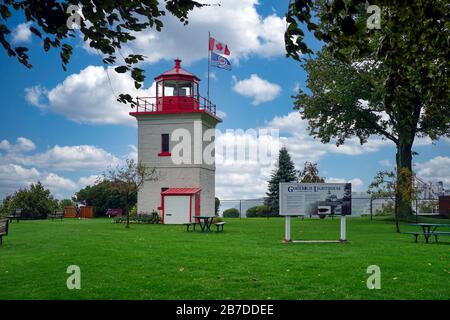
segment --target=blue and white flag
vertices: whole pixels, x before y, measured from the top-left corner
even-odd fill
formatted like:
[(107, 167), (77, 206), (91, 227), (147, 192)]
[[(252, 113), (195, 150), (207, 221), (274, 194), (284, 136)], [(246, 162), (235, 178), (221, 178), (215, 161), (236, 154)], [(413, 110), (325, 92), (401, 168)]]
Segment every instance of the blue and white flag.
[(228, 59), (223, 56), (218, 54), (214, 52), (211, 52), (211, 65), (213, 66), (227, 70), (231, 70), (231, 64)]

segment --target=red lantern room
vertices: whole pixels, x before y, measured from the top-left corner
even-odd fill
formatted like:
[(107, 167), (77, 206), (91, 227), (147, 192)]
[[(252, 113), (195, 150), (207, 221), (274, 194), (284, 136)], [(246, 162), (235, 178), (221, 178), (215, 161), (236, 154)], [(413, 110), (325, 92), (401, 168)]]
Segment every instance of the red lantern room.
[(176, 58), (174, 67), (166, 72), (163, 73), (155, 78), (156, 84), (156, 97), (137, 97), (137, 102), (136, 111), (129, 113), (134, 116), (141, 114), (160, 114), (179, 113), (202, 112), (206, 112), (216, 117), (216, 106), (207, 99), (201, 96), (199, 92), (199, 85), (200, 79), (195, 75), (181, 68), (181, 60)]

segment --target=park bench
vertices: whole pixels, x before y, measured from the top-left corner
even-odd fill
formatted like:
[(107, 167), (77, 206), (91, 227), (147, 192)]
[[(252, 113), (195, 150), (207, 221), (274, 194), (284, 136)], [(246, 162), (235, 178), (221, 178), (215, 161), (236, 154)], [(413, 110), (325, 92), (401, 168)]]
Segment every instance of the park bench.
[(401, 232), (401, 234), (410, 234), (414, 236), (415, 237), (415, 241), (417, 244), (418, 240), (418, 236), (420, 235), (423, 235), (423, 233), (421, 232)]
[(0, 245), (2, 245), (3, 237), (8, 235), (9, 221), (8, 219), (3, 219), (5, 220), (0, 220)]
[(218, 223), (213, 223), (213, 225), (215, 225), (217, 229), (216, 230), (217, 232), (222, 231), (223, 233), (223, 227), (225, 223), (226, 222), (216, 222)]
[(429, 234), (435, 236), (435, 242), (438, 242), (438, 236), (441, 235), (445, 235), (449, 236), (450, 234), (450, 232), (444, 231), (436, 231), (432, 232)]
[(106, 215), (110, 218), (112, 216), (118, 217), (122, 216), (122, 209), (120, 208), (109, 208), (108, 210), (107, 208)]
[(16, 209), (12, 211), (7, 217), (11, 223), (13, 220), (17, 220), (15, 221), (19, 222), (22, 216), (22, 209)]
[(47, 215), (47, 219), (48, 218), (52, 219), (52, 222), (55, 218), (58, 219), (58, 218), (62, 221), (64, 217), (64, 212), (62, 211), (55, 211), (54, 213), (50, 213)]
[(195, 231), (195, 227), (197, 223), (198, 224), (197, 222), (189, 222), (191, 223), (186, 223), (184, 224), (186, 227), (187, 232), (189, 232), (191, 226), (193, 227), (193, 231)]

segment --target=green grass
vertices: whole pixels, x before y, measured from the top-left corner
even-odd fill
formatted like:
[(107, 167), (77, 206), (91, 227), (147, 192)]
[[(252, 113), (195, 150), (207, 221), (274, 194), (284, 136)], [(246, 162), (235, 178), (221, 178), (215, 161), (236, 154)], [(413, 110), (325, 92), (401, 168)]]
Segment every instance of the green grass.
[[(253, 218), (249, 219), (227, 219), (224, 233), (186, 233), (184, 226), (154, 225), (132, 225), (129, 230), (120, 224), (113, 224), (107, 219), (84, 220), (68, 219), (62, 221), (25, 221), (11, 224), (10, 235), (4, 238), (4, 244), (0, 249), (0, 299), (450, 299), (450, 239), (442, 237), (442, 243), (414, 243), (412, 235), (395, 234), (393, 223), (380, 218), (373, 221), (363, 218), (348, 219), (348, 244), (283, 244), (284, 219)], [(339, 219), (311, 220), (292, 219), (292, 239), (337, 239), (339, 235)], [(69, 265), (78, 265), (81, 269), (81, 290), (68, 290), (66, 286), (66, 270)], [(368, 290), (366, 286), (366, 268), (374, 264), (381, 268), (381, 290)]]

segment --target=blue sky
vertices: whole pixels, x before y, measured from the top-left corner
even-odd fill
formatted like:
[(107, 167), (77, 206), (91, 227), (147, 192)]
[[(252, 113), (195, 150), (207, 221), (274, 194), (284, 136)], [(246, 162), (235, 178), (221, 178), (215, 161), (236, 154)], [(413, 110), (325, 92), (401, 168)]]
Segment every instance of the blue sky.
[[(206, 96), (207, 44), (208, 29), (219, 40), (230, 46), (233, 69), (228, 71), (212, 68), (211, 98), (226, 115), (218, 128), (222, 131), (229, 129), (276, 128), (281, 130), (282, 143), (290, 150), (299, 168), (305, 160), (318, 162), (321, 173), (331, 181), (352, 181), (356, 190), (364, 191), (378, 170), (392, 168), (395, 152), (393, 146), (375, 136), (367, 146), (362, 147), (355, 141), (350, 141), (342, 148), (322, 144), (307, 135), (306, 124), (292, 108), (292, 96), (296, 87), (305, 88), (306, 74), (297, 62), (285, 57), (283, 48), (284, 14), (288, 1), (265, 1), (258, 4), (256, 0), (222, 0), (222, 6), (196, 10), (191, 16), (190, 26), (184, 27), (169, 16), (165, 22), (166, 27), (160, 35), (151, 30), (138, 35), (139, 40), (123, 49), (125, 53), (132, 52), (145, 54), (149, 57), (142, 66), (146, 71), (145, 91), (134, 91), (130, 78), (105, 71), (99, 55), (86, 48), (80, 38), (73, 40), (75, 49), (67, 71), (63, 72), (57, 51), (43, 52), (41, 41), (28, 33), (20, 15), (9, 21), (15, 43), (29, 46), (32, 69), (27, 69), (0, 50), (0, 87), (2, 92), (0, 139), (0, 197), (40, 179), (59, 197), (69, 197), (80, 188), (92, 182), (107, 166), (136, 155), (136, 129), (133, 118), (127, 117), (128, 107), (114, 102), (114, 94), (128, 89), (133, 96), (151, 91), (153, 77), (171, 68), (176, 57), (183, 59), (182, 66), (202, 78), (201, 93)], [(242, 165), (217, 166), (216, 188), (218, 196), (224, 199), (253, 198), (264, 195), (265, 183), (272, 167), (248, 164)], [(414, 159), (416, 172), (426, 180), (433, 181), (442, 180), (450, 188), (450, 140), (445, 138), (433, 145), (426, 139), (419, 139), (414, 150), (419, 153)], [(321, 45), (313, 39), (308, 40), (315, 49)], [(108, 74), (112, 78), (111, 87), (107, 79)]]

